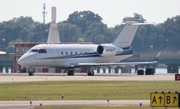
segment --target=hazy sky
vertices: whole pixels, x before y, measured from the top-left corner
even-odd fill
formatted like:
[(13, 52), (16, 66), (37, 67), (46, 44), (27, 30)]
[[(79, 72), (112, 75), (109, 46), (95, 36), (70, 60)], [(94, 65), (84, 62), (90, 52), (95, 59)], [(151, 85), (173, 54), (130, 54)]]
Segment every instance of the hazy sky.
[(51, 20), (51, 7), (53, 6), (57, 7), (57, 21), (62, 21), (67, 19), (69, 14), (73, 13), (75, 11), (80, 11), (89, 10), (95, 13), (95, 14), (99, 14), (103, 19), (103, 22), (109, 26), (109, 27), (113, 27), (116, 25), (121, 23), (124, 17), (133, 17), (133, 13), (137, 13), (143, 15), (143, 18), (148, 22), (162, 23), (168, 18), (175, 17), (176, 15), (180, 15), (180, 0), (0, 0), (0, 22), (10, 20), (15, 17), (26, 16), (30, 16), (36, 21), (43, 22), (42, 12), (43, 10), (43, 3), (47, 4), (46, 5), (47, 14), (46, 19), (46, 23), (49, 23)]

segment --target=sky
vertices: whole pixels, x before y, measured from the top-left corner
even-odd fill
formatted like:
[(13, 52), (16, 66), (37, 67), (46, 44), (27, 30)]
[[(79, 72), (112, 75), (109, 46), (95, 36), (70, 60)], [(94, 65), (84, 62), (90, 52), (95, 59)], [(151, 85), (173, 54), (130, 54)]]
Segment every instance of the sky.
[(171, 18), (180, 15), (180, 0), (0, 0), (0, 22), (7, 21), (13, 19), (14, 17), (27, 16), (32, 17), (34, 21), (43, 22), (43, 15), (42, 17), (43, 6), (44, 2), (46, 5), (46, 9), (47, 13), (46, 18), (46, 23), (52, 22), (51, 21), (51, 7), (55, 6), (57, 8), (57, 12), (56, 19), (57, 22), (66, 20), (70, 14), (71, 14), (75, 11), (91, 11), (97, 14), (103, 18), (103, 23), (107, 24), (108, 27), (113, 27), (116, 25), (121, 24), (124, 17), (133, 17), (135, 12), (136, 13), (141, 14), (146, 21), (150, 23), (162, 23), (168, 19), (166, 18)]

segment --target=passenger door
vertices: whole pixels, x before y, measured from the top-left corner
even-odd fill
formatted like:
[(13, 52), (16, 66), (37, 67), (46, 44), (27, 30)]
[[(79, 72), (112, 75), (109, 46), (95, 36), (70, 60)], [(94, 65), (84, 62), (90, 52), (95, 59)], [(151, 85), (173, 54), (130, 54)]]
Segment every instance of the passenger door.
[(59, 59), (59, 53), (57, 48), (54, 44), (54, 47), (53, 45), (51, 49), (52, 51), (52, 61), (53, 63), (57, 63)]

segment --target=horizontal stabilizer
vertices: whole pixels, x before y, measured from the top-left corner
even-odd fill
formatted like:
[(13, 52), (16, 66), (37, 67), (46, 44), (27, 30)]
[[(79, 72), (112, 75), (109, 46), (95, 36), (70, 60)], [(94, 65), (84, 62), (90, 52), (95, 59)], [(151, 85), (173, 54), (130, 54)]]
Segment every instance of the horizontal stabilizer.
[(146, 25), (154, 25), (154, 23), (135, 23), (130, 25), (135, 26)]

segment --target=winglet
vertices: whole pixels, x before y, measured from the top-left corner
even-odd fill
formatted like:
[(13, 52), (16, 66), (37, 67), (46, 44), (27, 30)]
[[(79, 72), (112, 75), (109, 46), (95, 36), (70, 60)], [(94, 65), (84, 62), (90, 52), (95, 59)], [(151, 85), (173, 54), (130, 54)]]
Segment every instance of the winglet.
[(161, 56), (161, 51), (159, 51), (154, 60), (154, 61), (158, 61), (159, 59), (160, 54)]

